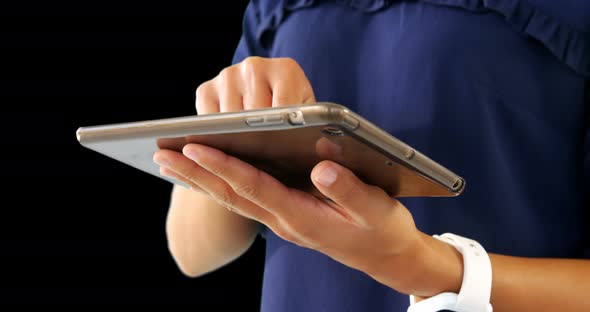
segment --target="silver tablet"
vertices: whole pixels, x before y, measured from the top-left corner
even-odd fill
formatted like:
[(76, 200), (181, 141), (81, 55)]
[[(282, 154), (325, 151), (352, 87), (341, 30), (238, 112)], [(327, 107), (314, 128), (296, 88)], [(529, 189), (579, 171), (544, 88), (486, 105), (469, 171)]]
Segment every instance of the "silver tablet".
[(197, 143), (217, 148), (246, 161), (276, 177), (286, 185), (308, 191), (312, 188), (309, 175), (314, 165), (323, 160), (332, 160), (348, 168), (367, 183), (381, 187), (392, 196), (399, 197), (430, 196), (456, 196), (463, 192), (466, 183), (461, 177), (412, 148), (345, 107), (334, 103), (319, 103), (311, 105), (287, 106), (243, 111), (86, 127), (77, 129), (77, 138), (83, 146), (143, 171), (174, 183), (182, 184), (159, 175), (159, 166), (152, 162), (153, 154), (159, 149), (181, 150), (187, 143)]

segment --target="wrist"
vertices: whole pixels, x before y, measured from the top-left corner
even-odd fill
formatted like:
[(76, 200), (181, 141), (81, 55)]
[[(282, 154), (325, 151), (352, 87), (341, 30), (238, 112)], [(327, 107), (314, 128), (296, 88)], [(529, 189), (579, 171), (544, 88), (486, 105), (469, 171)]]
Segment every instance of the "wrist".
[(461, 288), (463, 276), (463, 258), (461, 253), (454, 247), (431, 236), (422, 233), (422, 252), (419, 253), (419, 257), (417, 263), (418, 274), (409, 286), (407, 293), (424, 298), (436, 295), (445, 292), (458, 292)]
[(433, 237), (448, 244), (460, 252), (463, 259), (463, 269), (461, 286), (459, 291), (449, 291), (443, 292), (425, 300), (417, 303), (416, 296), (410, 296), (411, 304), (407, 312), (426, 312), (442, 310), (465, 311), (483, 311), (490, 312), (494, 310), (490, 302), (492, 282), (492, 270), (490, 258), (484, 248), (477, 241), (454, 234), (450, 233), (446, 233), (442, 235), (434, 235)]
[(463, 266), (463, 259), (461, 253), (451, 246), (419, 231), (418, 236), (413, 244), (402, 254), (392, 255), (380, 260), (371, 272), (366, 272), (378, 281), (402, 293), (423, 297), (428, 297), (444, 292), (458, 292), (462, 284)]

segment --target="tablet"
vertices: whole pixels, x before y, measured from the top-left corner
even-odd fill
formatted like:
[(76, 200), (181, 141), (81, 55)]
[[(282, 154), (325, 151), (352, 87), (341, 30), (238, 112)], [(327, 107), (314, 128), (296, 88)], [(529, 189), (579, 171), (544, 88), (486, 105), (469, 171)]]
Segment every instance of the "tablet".
[(82, 146), (155, 176), (177, 184), (183, 183), (160, 175), (158, 166), (152, 161), (153, 155), (158, 149), (182, 150), (183, 146), (189, 143), (198, 143), (216, 148), (250, 163), (272, 175), (288, 186), (311, 192), (313, 188), (310, 178), (311, 169), (321, 160), (332, 160), (350, 169), (366, 183), (378, 186), (394, 197), (433, 197), (456, 196), (463, 192), (465, 185), (464, 179), (345, 107), (334, 103), (321, 102), (314, 104), (287, 106), (223, 113), (84, 127), (77, 129), (77, 138)]

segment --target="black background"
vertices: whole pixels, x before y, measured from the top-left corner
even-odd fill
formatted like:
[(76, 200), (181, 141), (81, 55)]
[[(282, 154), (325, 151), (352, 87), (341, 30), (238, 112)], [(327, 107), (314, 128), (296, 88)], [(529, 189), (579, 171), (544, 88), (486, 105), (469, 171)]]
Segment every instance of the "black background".
[(77, 303), (190, 304), (198, 311), (221, 310), (238, 307), (243, 311), (258, 310), (262, 278), (264, 241), (259, 237), (249, 252), (233, 263), (207, 275), (194, 279), (183, 276), (166, 247), (165, 222), (171, 184), (81, 147), (75, 137), (76, 128), (82, 126), (190, 115), (194, 114), (194, 91), (199, 84), (214, 77), (222, 68), (229, 65), (240, 36), (242, 18), (247, 1), (192, 1), (188, 5), (163, 1), (155, 4), (144, 2), (90, 2), (63, 3), (48, 1), (43, 3), (21, 2), (16, 6), (2, 8), (0, 14), (0, 93), (2, 148), (1, 154), (3, 183), (0, 222), (0, 303)]

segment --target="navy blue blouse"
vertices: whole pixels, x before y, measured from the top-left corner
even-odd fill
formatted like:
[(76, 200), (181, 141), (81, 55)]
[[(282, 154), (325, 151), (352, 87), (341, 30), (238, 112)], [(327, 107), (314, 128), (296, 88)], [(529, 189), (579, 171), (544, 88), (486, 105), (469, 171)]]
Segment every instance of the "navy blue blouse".
[[(586, 0), (435, 0), (409, 1), (379, 0), (314, 1), (310, 0), (288, 1), (251, 1), (244, 15), (243, 36), (235, 53), (234, 63), (252, 55), (271, 57), (292, 57), (300, 64), (311, 82), (318, 100), (335, 102), (345, 105), (465, 178), (467, 182), (466, 192), (457, 198), (418, 198), (401, 200), (411, 211), (419, 229), (429, 234), (451, 232), (478, 240), (489, 252), (528, 257), (588, 257), (590, 157), (589, 105), (590, 83), (590, 2)], [(266, 228), (260, 234), (267, 240), (262, 305), (262, 311), (274, 312), (307, 311), (406, 311), (409, 302), (407, 297), (375, 281), (365, 274), (345, 266), (316, 251), (299, 247), (281, 239)]]

